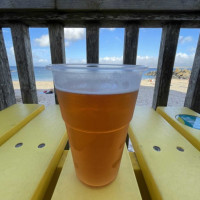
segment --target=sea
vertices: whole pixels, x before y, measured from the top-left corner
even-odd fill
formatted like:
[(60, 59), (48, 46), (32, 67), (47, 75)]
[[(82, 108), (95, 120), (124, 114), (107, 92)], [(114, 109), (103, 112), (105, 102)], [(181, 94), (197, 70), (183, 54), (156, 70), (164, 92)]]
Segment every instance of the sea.
[[(53, 80), (52, 73), (52, 72), (48, 70), (44, 67), (35, 66), (34, 69), (34, 70), (36, 81), (51, 81)], [(16, 66), (12, 66), (10, 67), (12, 79), (13, 81), (17, 81), (19, 80)], [(156, 68), (149, 68), (145, 73), (142, 78), (143, 79), (151, 79), (155, 78), (154, 76), (150, 76), (146, 75), (145, 74), (152, 71), (156, 71)]]

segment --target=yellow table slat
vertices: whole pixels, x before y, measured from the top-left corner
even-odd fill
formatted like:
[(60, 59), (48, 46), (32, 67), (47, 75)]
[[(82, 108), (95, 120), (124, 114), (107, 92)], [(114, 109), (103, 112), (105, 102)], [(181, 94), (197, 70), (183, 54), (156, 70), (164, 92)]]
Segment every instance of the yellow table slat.
[(151, 198), (146, 184), (142, 173), (141, 169), (137, 160), (135, 152), (129, 152), (129, 154), (131, 161), (133, 169), (134, 170), (137, 181), (140, 191), (142, 198), (142, 199), (147, 200), (151, 200)]
[(140, 200), (141, 196), (139, 190), (135, 176), (132, 168), (130, 159), (126, 148), (124, 148), (124, 152), (122, 158), (121, 164), (117, 178), (110, 184), (104, 187), (99, 188), (95, 188), (89, 187), (80, 182), (76, 176), (72, 158), (70, 150), (68, 153), (67, 158), (64, 165), (61, 173), (56, 187), (53, 195), (52, 200), (66, 200), (64, 199), (73, 200), (79, 200), (77, 199), (86, 200), (112, 200), (110, 199), (116, 200), (120, 200), (124, 199), (129, 200)]
[[(49, 107), (39, 115), (32, 120), (25, 126), (16, 134), (0, 147), (0, 199), (7, 200), (15, 199), (16, 200), (29, 200), (31, 199), (38, 200), (42, 199), (62, 154), (68, 138), (67, 135), (65, 126), (60, 113), (59, 106), (54, 105)], [(21, 147), (16, 148), (15, 145), (18, 143), (24, 143)], [(46, 145), (42, 148), (38, 148), (38, 145), (43, 143)]]
[(20, 129), (25, 125), (32, 119), (41, 112), (45, 108), (44, 105), (34, 104), (16, 104), (14, 105), (9, 107), (1, 111), (0, 112), (0, 145), (2, 144), (12, 136)]
[[(190, 200), (188, 199), (199, 200), (200, 194), (200, 159), (199, 151), (192, 145), (181, 135), (165, 120), (156, 112), (152, 109), (147, 107), (136, 107), (133, 118), (130, 124), (129, 133), (130, 138), (134, 147), (135, 151), (152, 199), (159, 200)], [(183, 147), (184, 152), (177, 150), (177, 147)], [(160, 147), (160, 151), (154, 150), (154, 146)]]
[(163, 117), (176, 129), (192, 144), (200, 151), (200, 130), (192, 128), (183, 124), (176, 119), (175, 116), (178, 114), (185, 114), (192, 115), (200, 117), (200, 115), (197, 113), (193, 111), (188, 108), (184, 107), (158, 107), (156, 111)]

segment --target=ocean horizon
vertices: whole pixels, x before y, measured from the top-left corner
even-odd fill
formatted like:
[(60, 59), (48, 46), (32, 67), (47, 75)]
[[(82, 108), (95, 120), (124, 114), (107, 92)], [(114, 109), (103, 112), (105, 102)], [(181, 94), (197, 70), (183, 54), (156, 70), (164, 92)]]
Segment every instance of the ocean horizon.
[[(35, 65), (34, 70), (36, 81), (53, 81), (53, 79), (52, 72), (48, 70), (43, 66), (36, 66)], [(17, 67), (15, 66), (10, 66), (11, 73), (12, 79), (13, 81), (17, 81), (19, 80), (17, 71)], [(152, 79), (156, 77), (152, 76), (145, 75), (149, 72), (155, 71), (158, 69), (156, 68), (149, 68), (144, 74), (142, 77), (142, 79)], [(191, 70), (191, 68), (187, 68), (175, 67), (174, 69), (178, 68), (181, 69), (187, 69)]]

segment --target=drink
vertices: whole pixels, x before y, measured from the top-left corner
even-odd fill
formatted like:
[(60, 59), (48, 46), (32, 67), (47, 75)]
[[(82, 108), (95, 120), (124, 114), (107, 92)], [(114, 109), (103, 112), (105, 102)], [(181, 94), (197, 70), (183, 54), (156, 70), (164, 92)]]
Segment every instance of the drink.
[(137, 96), (137, 91), (127, 93), (115, 94), (82, 94), (67, 92), (56, 90), (60, 104), (61, 112), (67, 128), (68, 133), (75, 167), (78, 178), (87, 185), (98, 186), (105, 185), (113, 181), (116, 176), (118, 171), (129, 124), (132, 117), (133, 112)]
[(81, 65), (62, 65), (59, 64), (48, 66), (48, 68), (53, 71), (53, 76), (63, 119), (64, 119), (69, 137), (70, 144), (76, 173), (78, 178), (84, 183), (90, 186), (101, 186), (106, 185), (113, 181), (117, 175), (125, 142), (129, 123), (132, 117), (136, 101), (142, 73), (146, 68), (141, 66), (123, 65), (99, 65), (95, 64)]

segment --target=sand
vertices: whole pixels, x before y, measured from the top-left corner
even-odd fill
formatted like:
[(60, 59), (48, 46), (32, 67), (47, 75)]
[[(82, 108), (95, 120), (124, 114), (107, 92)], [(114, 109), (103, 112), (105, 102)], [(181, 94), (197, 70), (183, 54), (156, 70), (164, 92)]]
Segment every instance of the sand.
[[(170, 92), (168, 102), (168, 106), (182, 106), (184, 105), (184, 101), (187, 90), (188, 84), (188, 80), (174, 79), (173, 78), (171, 84), (170, 88)], [(152, 104), (153, 96), (155, 81), (154, 79), (150, 79), (148, 80), (143, 80), (142, 79), (140, 88), (136, 105), (144, 106), (151, 106)], [(45, 94), (44, 91), (53, 88), (53, 82), (49, 81), (37, 81), (36, 83), (38, 98), (38, 100), (40, 104), (44, 104), (46, 106), (50, 105), (55, 104), (54, 94)], [(17, 103), (22, 103), (19, 82), (17, 81), (13, 81)]]

